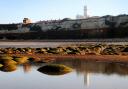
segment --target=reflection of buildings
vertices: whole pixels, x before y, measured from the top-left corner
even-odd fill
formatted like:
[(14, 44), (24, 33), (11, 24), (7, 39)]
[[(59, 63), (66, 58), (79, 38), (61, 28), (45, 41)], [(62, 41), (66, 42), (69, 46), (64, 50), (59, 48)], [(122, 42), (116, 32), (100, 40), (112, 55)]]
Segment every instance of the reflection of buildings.
[(31, 64), (27, 63), (23, 65), (24, 72), (27, 73), (31, 71)]
[(84, 76), (84, 83), (88, 88), (90, 84), (90, 73), (85, 73)]
[(59, 60), (59, 59), (55, 62), (58, 63), (63, 64), (75, 69), (78, 75), (79, 74), (92, 73), (96, 73), (109, 74), (107, 75), (113, 74), (124, 75), (128, 75), (128, 67), (127, 65), (123, 65), (116, 63), (102, 62), (86, 61), (88, 59), (84, 58), (86, 59), (69, 59), (65, 60), (67, 59), (63, 59)]
[(54, 63), (63, 64), (72, 68), (74, 68), (74, 70), (76, 70), (77, 75), (81, 75), (83, 77), (84, 75), (84, 83), (88, 88), (90, 85), (90, 76), (92, 73), (101, 74), (109, 75), (116, 74), (121, 76), (121, 75), (125, 76), (123, 75), (128, 75), (128, 66), (126, 65), (121, 65), (117, 63), (102, 62), (86, 61), (83, 59), (69, 59), (65, 60), (67, 59), (63, 59), (59, 60), (59, 59)]

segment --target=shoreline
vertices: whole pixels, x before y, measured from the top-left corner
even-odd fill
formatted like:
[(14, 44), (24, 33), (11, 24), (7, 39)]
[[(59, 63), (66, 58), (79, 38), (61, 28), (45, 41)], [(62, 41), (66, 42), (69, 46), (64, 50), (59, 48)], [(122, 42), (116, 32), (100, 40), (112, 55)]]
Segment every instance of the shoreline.
[(54, 60), (69, 59), (75, 59), (89, 61), (104, 62), (110, 62), (119, 63), (123, 63), (128, 64), (128, 55), (55, 55), (51, 54), (51, 55), (37, 54), (0, 54), (1, 57), (1, 55), (16, 56), (24, 56), (37, 58), (48, 59), (49, 61), (49, 59), (53, 60), (54, 58)]
[[(7, 56), (6, 55), (13, 57), (17, 56), (15, 57), (21, 56), (21, 57), (25, 56), (31, 58), (35, 60), (51, 60), (52, 62), (52, 59), (80, 59), (88, 61), (98, 61), (111, 62), (128, 63), (128, 45), (112, 45), (104, 44), (106, 45), (102, 44), (92, 44), (76, 45), (72, 46), (74, 45), (67, 46), (69, 45), (63, 46), (58, 46), (53, 48), (51, 47), (46, 47), (47, 44), (42, 43), (44, 44), (40, 44), (45, 46), (43, 48), (38, 47), (40, 48), (28, 48), (30, 47), (22, 48), (10, 48), (12, 47), (8, 48), (2, 48), (0, 49), (0, 53), (1, 57), (3, 55)], [(37, 46), (37, 44), (33, 44), (36, 46)], [(53, 45), (52, 43), (51, 45)]]

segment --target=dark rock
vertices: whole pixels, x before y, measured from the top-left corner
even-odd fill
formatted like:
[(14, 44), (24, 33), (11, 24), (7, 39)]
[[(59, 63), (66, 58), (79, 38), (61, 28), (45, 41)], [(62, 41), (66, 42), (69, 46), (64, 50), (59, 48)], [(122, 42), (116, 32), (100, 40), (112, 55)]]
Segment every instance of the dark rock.
[(38, 71), (48, 75), (63, 75), (72, 71), (72, 69), (64, 65), (56, 64), (49, 64), (51, 65), (47, 65), (42, 67), (38, 69)]

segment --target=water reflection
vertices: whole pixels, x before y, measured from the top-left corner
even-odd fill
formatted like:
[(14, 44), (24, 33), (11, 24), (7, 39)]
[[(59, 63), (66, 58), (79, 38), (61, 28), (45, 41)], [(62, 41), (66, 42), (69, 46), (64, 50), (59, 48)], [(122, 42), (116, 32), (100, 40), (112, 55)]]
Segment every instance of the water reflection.
[[(101, 62), (87, 61), (80, 59), (58, 59), (54, 62), (53, 63), (66, 65), (74, 69), (79, 77), (79, 75), (81, 75), (85, 78), (83, 79), (84, 81), (85, 86), (89, 87), (90, 83), (90, 81), (91, 75), (96, 74), (101, 74), (101, 73), (108, 76), (114, 74), (121, 76), (125, 76), (128, 75), (128, 65), (126, 64), (113, 63), (105, 62)], [(30, 72), (33, 65), (39, 68), (40, 67), (43, 65), (47, 65), (45, 64), (38, 63), (34, 64), (24, 64), (23, 67), (25, 73), (26, 73)]]
[(90, 84), (90, 73), (85, 73), (84, 76), (84, 83), (88, 88)]
[(59, 59), (54, 63), (63, 64), (69, 66), (75, 69), (77, 73), (78, 74), (93, 73), (101, 73), (106, 75), (117, 74), (121, 76), (122, 74), (122, 76), (127, 75), (128, 75), (128, 64), (124, 64), (109, 62), (98, 62), (90, 61), (86, 61), (83, 59)]
[[(90, 61), (86, 61), (82, 59), (56, 59), (58, 60), (54, 60), (56, 61), (52, 63), (55, 64), (53, 63), (66, 65), (72, 68), (76, 71), (78, 75), (80, 74), (84, 74), (89, 76), (91, 72), (92, 73), (101, 73), (107, 75), (116, 74), (121, 76), (128, 75), (128, 64), (124, 64), (109, 62), (98, 62)], [(31, 70), (31, 66), (41, 67), (43, 65), (47, 65), (47, 63), (26, 63), (24, 64), (23, 65), (23, 69), (25, 73), (30, 72)]]
[[(80, 59), (58, 59), (52, 64), (62, 64), (70, 67), (74, 69), (74, 71), (68, 74), (67, 74), (60, 76), (51, 76), (43, 74), (37, 71), (37, 69), (48, 64), (42, 63), (32, 63), (21, 65), (18, 67), (17, 71), (12, 72), (10, 73), (2, 72), (0, 73), (1, 75), (2, 76), (0, 81), (1, 89), (9, 89), (7, 88), (13, 89), (17, 89), (17, 88), (14, 87), (19, 87), (18, 89), (35, 89), (38, 87), (38, 89), (78, 89), (127, 89), (128, 85), (127, 86), (128, 79), (127, 81), (128, 73), (128, 64), (111, 63), (101, 62), (87, 61)], [(14, 76), (15, 78), (16, 81), (14, 81)], [(21, 82), (16, 82), (18, 81), (23, 81)], [(24, 70), (24, 72), (21, 71)], [(16, 86), (11, 86), (14, 85)], [(36, 81), (38, 82), (35, 82)], [(6, 86), (7, 85), (9, 86)]]
[(30, 72), (32, 67), (30, 63), (27, 63), (23, 64), (23, 69), (25, 73), (26, 73)]
[[(128, 75), (128, 64), (112, 63), (114, 62), (109, 63), (111, 62), (98, 62), (90, 61), (86, 61), (83, 59), (56, 59), (58, 60), (54, 60), (56, 61), (52, 63), (55, 64), (53, 63), (57, 64), (61, 64), (66, 65), (74, 69), (75, 69), (75, 70), (79, 76), (79, 74), (83, 74), (87, 75), (91, 73), (101, 73), (107, 75), (116, 74), (121, 76)], [(26, 63), (24, 64), (23, 65), (23, 69), (25, 73), (30, 72), (31, 70), (31, 66), (42, 67), (40, 66), (48, 64), (46, 63)]]
[(111, 63), (109, 62), (101, 62), (87, 61), (79, 59), (59, 59), (54, 63), (63, 64), (69, 66), (75, 69), (78, 76), (81, 75), (84, 77), (84, 82), (85, 86), (89, 87), (90, 85), (90, 79), (91, 75), (96, 74), (101, 74), (101, 73), (108, 76), (114, 74), (121, 76), (125, 76), (128, 75), (128, 64)]

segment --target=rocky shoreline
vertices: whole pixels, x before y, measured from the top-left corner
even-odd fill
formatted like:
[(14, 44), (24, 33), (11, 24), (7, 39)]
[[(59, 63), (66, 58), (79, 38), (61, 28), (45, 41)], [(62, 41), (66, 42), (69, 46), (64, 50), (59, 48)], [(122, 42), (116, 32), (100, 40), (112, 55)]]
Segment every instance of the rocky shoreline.
[(13, 57), (14, 56), (22, 57), (26, 56), (27, 57), (32, 58), (37, 61), (41, 60), (46, 61), (48, 61), (55, 58), (55, 59), (60, 58), (74, 58), (90, 60), (101, 61), (107, 61), (124, 62), (128, 62), (128, 45), (113, 45), (97, 44), (86, 44), (82, 45), (83, 44), (79, 45), (75, 45), (69, 46), (57, 47), (51, 48), (53, 47), (36, 48), (28, 48), (30, 47), (26, 48), (0, 48), (0, 55), (2, 56), (4, 55)]
[(35, 48), (29, 48), (31, 47), (23, 48), (0, 48), (0, 54), (37, 54), (52, 55), (50, 54), (57, 55), (73, 55), (71, 54), (76, 55), (128, 55), (128, 45), (118, 45), (110, 44), (112, 45), (100, 44), (81, 44), (77, 45), (73, 45), (65, 46), (60, 47), (62, 46), (56, 47), (51, 47)]
[(0, 48), (0, 70), (5, 71), (12, 71), (16, 70), (17, 66), (18, 65), (32, 62), (37, 63), (46, 63), (61, 59), (79, 59), (87, 61), (96, 61), (101, 62), (99, 61), (106, 62), (114, 62), (119, 63), (128, 64), (128, 45), (111, 45), (95, 44), (89, 45), (91, 44), (83, 44), (85, 45), (80, 44), (82, 45), (78, 45), (68, 46), (59, 47), (51, 48), (53, 47), (36, 48)]

